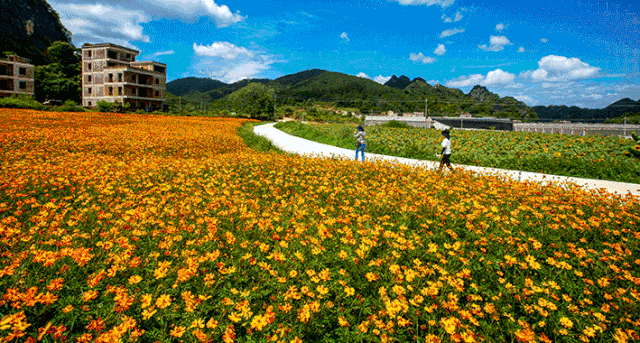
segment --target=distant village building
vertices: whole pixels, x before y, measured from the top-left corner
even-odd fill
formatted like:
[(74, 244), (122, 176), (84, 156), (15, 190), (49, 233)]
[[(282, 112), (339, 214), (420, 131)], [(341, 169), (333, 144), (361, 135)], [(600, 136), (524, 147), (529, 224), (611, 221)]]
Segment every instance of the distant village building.
[(84, 107), (95, 107), (100, 100), (124, 104), (129, 103), (132, 109), (161, 110), (166, 99), (166, 64), (158, 62), (141, 61), (136, 63), (135, 59), (139, 51), (110, 43), (98, 44), (86, 44), (82, 48), (82, 100)]
[(468, 113), (461, 113), (460, 116), (460, 118), (473, 118), (472, 114)]
[(16, 55), (8, 55), (6, 59), (0, 59), (0, 96), (28, 95), (33, 96), (34, 94), (34, 75), (35, 69), (34, 65), (30, 64), (30, 60)]

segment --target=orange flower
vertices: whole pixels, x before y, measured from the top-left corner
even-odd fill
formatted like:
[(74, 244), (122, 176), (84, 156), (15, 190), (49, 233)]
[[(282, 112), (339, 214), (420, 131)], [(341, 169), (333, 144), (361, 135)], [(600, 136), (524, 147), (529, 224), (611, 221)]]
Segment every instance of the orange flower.
[(158, 299), (157, 298), (155, 303), (158, 308), (163, 309), (171, 305), (171, 298), (169, 295), (165, 294), (163, 294)]

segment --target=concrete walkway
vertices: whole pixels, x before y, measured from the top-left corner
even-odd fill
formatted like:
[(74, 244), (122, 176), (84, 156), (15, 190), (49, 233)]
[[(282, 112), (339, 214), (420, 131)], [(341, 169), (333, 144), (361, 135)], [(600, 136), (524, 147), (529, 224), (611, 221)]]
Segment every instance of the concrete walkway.
[[(608, 192), (622, 195), (631, 194), (640, 197), (640, 184), (629, 183), (561, 176), (530, 172), (472, 166), (453, 164), (457, 168), (461, 168), (479, 174), (499, 175), (521, 181), (532, 181), (544, 183), (573, 183), (592, 190), (603, 189)], [(333, 157), (355, 159), (355, 149), (350, 150), (315, 142), (290, 135), (274, 127), (274, 123), (254, 126), (255, 133), (268, 139), (276, 146), (282, 150), (288, 152), (310, 157)], [(368, 161), (382, 160), (433, 169), (439, 167), (439, 162), (419, 160), (406, 158), (367, 153), (366, 157)]]

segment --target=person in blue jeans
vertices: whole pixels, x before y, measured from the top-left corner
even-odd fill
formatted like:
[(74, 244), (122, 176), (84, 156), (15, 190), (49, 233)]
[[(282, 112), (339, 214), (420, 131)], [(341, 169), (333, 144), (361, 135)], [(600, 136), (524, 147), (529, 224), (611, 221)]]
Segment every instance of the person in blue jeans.
[(365, 137), (366, 135), (364, 127), (360, 124), (356, 129), (354, 133), (354, 137), (356, 138), (356, 147), (355, 158), (357, 161), (358, 157), (358, 152), (360, 151), (362, 156), (362, 160), (364, 163), (365, 159), (365, 153), (366, 139)]

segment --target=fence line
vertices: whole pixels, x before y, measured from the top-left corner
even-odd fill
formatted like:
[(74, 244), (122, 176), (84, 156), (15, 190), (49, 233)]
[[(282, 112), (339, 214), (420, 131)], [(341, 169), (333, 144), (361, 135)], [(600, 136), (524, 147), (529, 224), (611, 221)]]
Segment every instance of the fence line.
[(632, 131), (640, 135), (640, 125), (625, 124), (593, 124), (573, 123), (569, 124), (565, 123), (514, 123), (513, 126), (514, 131), (525, 132), (535, 132), (553, 134), (565, 134), (587, 136), (587, 135), (610, 136), (630, 137)]

